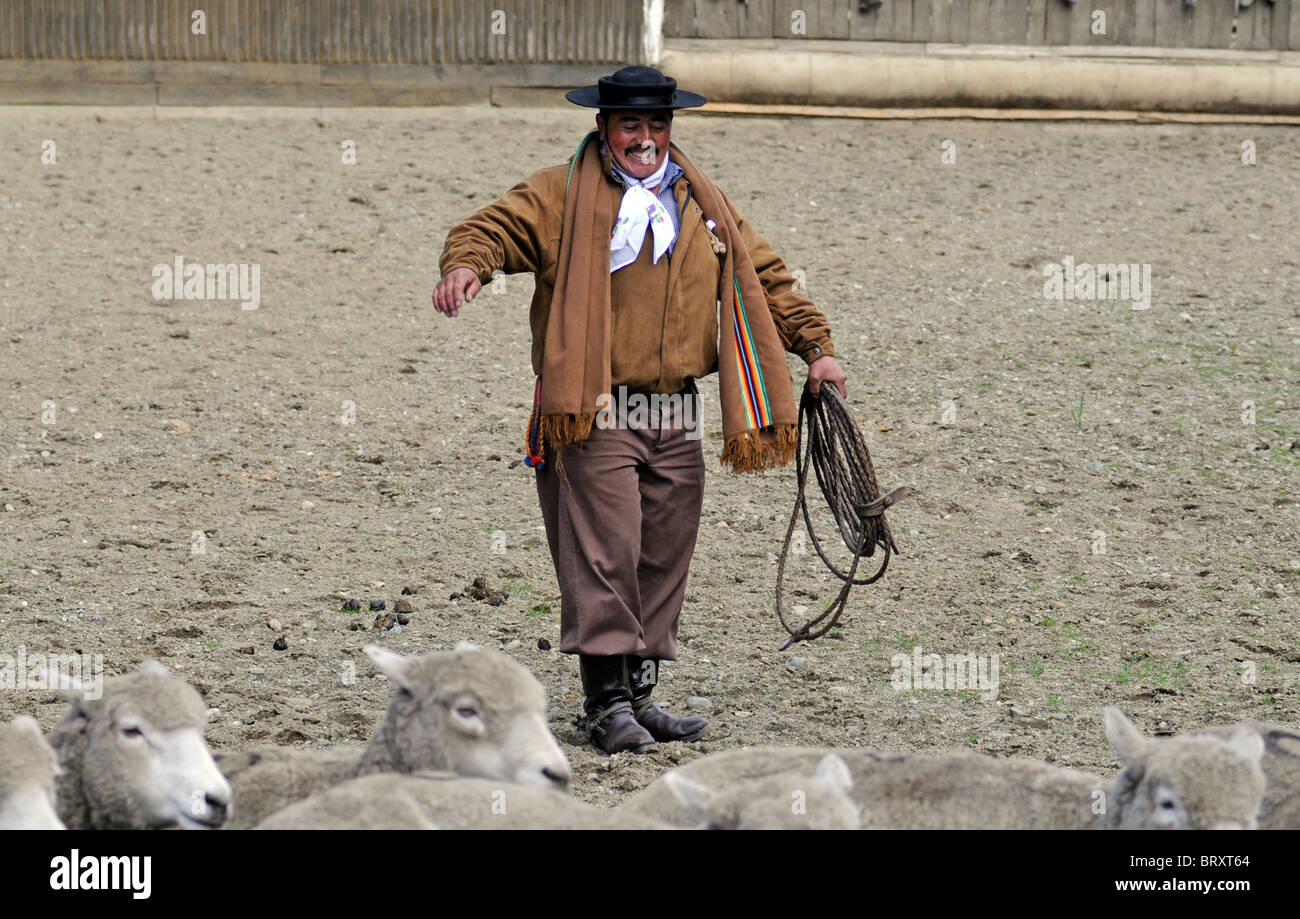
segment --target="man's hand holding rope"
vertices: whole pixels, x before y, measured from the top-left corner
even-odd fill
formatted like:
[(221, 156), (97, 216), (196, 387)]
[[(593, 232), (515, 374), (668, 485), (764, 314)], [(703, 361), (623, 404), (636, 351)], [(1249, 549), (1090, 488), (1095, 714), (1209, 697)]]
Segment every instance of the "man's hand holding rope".
[(809, 389), (815, 395), (819, 394), (820, 385), (824, 382), (828, 382), (835, 386), (841, 396), (848, 398), (845, 385), (847, 377), (845, 372), (834, 358), (828, 354), (818, 358), (809, 365), (808, 378)]

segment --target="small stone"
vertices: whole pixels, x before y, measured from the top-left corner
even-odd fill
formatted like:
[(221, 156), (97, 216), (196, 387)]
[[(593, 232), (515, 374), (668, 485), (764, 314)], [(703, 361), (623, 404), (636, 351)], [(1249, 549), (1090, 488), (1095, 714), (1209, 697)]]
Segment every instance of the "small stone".
[(547, 651), (551, 650), (551, 643), (545, 638), (539, 638), (537, 642), (537, 648), (541, 651)]
[(255, 648), (252, 646), (245, 646), (236, 648), (236, 652), (251, 655), (255, 655)]
[(802, 657), (796, 656), (789, 659), (786, 664), (788, 669), (797, 670), (802, 670), (807, 669), (807, 661)]
[(279, 651), (287, 650), (288, 645), (284, 636), (279, 636), (274, 642), (272, 646), (274, 650)]
[(97, 440), (101, 440), (105, 437), (102, 432), (96, 431), (93, 435), (93, 439)]
[(409, 586), (404, 586), (401, 591), (401, 594), (405, 596), (414, 595), (416, 592), (416, 588)]
[(281, 631), (283, 628), (281, 621), (277, 619), (272, 619), (267, 622), (268, 627), (274, 631)]
[(686, 706), (688, 709), (701, 710), (712, 710), (714, 704), (707, 697), (693, 696), (689, 696), (686, 701)]
[(395, 612), (409, 614), (414, 612), (413, 607), (409, 601), (403, 600), (396, 600), (393, 607)]
[(179, 419), (169, 419), (165, 425), (168, 430), (178, 433), (187, 433), (191, 430), (189, 425), (185, 422)]
[(512, 639), (504, 645), (504, 650), (508, 652), (516, 650), (520, 647), (521, 643), (518, 639)]
[(315, 503), (309, 500), (303, 500), (301, 503), (301, 508), (304, 510), (310, 510), (315, 507)]
[(264, 669), (257, 665), (253, 665), (248, 668), (248, 673), (256, 675), (264, 673)]

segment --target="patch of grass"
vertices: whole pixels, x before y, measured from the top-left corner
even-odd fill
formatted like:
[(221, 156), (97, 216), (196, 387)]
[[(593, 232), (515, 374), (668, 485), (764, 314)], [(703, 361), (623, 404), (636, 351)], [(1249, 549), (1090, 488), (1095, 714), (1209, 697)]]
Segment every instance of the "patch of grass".
[(1154, 658), (1145, 658), (1135, 654), (1128, 658), (1118, 671), (1110, 675), (1111, 680), (1122, 685), (1140, 681), (1148, 682), (1156, 686), (1168, 685), (1178, 689), (1186, 688), (1185, 679), (1187, 672), (1187, 665), (1185, 661), (1171, 662)]
[(532, 605), (525, 614), (525, 620), (531, 620), (551, 615), (552, 610), (550, 604), (545, 602)]

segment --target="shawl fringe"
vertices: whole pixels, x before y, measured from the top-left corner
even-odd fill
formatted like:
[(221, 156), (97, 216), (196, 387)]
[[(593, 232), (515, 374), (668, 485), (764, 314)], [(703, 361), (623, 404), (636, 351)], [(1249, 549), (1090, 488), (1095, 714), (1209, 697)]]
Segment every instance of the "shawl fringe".
[(728, 438), (723, 450), (718, 457), (722, 464), (730, 467), (734, 475), (759, 472), (787, 465), (796, 458), (798, 443), (797, 425), (782, 424), (768, 427), (758, 432), (745, 431)]
[(583, 442), (590, 435), (596, 416), (595, 412), (578, 414), (546, 414), (541, 417), (541, 430), (545, 443), (557, 448), (567, 444)]

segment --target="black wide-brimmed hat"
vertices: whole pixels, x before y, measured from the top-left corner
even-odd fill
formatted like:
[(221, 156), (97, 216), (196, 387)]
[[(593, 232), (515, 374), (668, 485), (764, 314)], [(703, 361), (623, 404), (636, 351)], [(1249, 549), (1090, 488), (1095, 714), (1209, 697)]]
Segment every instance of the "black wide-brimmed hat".
[(674, 109), (701, 106), (707, 102), (704, 96), (678, 89), (676, 81), (652, 67), (635, 65), (620, 69), (612, 75), (599, 78), (597, 85), (584, 87), (566, 92), (566, 99), (581, 106), (611, 109)]

